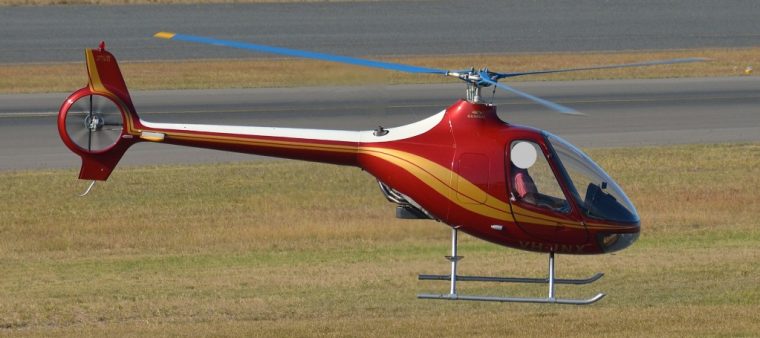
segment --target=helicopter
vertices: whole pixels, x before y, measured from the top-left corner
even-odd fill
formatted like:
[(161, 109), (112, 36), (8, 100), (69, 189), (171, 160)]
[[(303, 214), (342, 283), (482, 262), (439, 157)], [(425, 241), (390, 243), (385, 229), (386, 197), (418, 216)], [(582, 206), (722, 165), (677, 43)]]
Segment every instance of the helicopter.
[[(446, 70), (167, 32), (157, 32), (156, 38), (227, 47), (411, 73), (440, 75), (461, 80), (466, 84), (465, 96), (443, 110), (420, 121), (402, 126), (359, 131), (165, 123), (143, 121), (138, 115), (114, 55), (107, 51), (103, 42), (96, 48), (84, 50), (89, 83), (65, 99), (58, 113), (58, 130), (64, 144), (83, 160), (78, 178), (92, 181), (83, 196), (90, 192), (96, 181), (106, 181), (128, 148), (139, 142), (163, 143), (357, 167), (375, 177), (384, 196), (396, 206), (396, 218), (434, 220), (451, 227), (450, 275), (420, 274), (419, 280), (443, 280), (449, 282), (449, 292), (442, 294), (418, 294), (417, 298), (430, 299), (587, 305), (597, 302), (605, 296), (603, 292), (585, 300), (556, 297), (555, 284), (587, 285), (601, 278), (602, 272), (585, 279), (561, 279), (555, 277), (555, 254), (589, 255), (610, 253), (627, 248), (638, 239), (641, 226), (638, 212), (621, 187), (585, 153), (560, 137), (540, 129), (512, 124), (499, 118), (494, 104), (485, 102), (480, 90), (491, 86), (512, 93), (563, 114), (582, 115), (576, 110), (535, 96), (499, 82), (503, 79), (527, 75), (614, 68), (697, 62), (705, 59), (687, 58), (579, 68), (503, 73), (482, 69)], [(503, 277), (458, 275), (458, 231), (505, 247), (548, 254), (548, 276), (544, 278)], [(457, 283), (464, 281), (549, 284), (546, 298), (477, 296), (457, 293)]]

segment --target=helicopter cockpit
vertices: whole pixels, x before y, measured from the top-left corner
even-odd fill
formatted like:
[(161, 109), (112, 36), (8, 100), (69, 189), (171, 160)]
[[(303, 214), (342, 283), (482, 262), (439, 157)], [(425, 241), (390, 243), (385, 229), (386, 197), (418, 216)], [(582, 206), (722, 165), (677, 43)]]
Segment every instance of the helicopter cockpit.
[[(592, 224), (601, 224), (606, 230), (599, 239), (605, 251), (614, 251), (624, 248), (636, 240), (638, 233), (629, 233), (632, 226), (637, 228), (640, 221), (636, 209), (620, 187), (607, 173), (588, 156), (576, 147), (559, 137), (547, 132), (541, 132), (542, 139), (513, 139), (508, 146), (509, 159), (508, 166), (511, 202), (513, 206), (513, 214), (518, 224), (536, 222), (536, 218), (570, 224), (580, 222), (588, 226)], [(533, 236), (551, 235), (551, 230), (547, 230), (546, 234), (533, 230)], [(569, 234), (567, 241), (580, 239)], [(617, 227), (630, 229), (617, 232)], [(586, 236), (584, 231), (574, 236)], [(546, 215), (545, 219), (539, 215)]]
[(552, 134), (544, 132), (547, 142), (557, 157), (557, 161), (562, 170), (563, 177), (568, 184), (569, 189), (576, 201), (585, 218), (621, 223), (632, 224), (639, 222), (639, 217), (635, 208), (618, 184), (600, 167), (583, 152), (568, 142)]

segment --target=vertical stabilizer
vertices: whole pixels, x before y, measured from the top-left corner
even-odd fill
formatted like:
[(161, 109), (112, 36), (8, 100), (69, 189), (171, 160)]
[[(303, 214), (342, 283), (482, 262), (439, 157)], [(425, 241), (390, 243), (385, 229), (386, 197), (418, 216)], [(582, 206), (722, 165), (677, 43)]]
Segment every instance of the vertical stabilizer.
[(139, 121), (115, 57), (105, 49), (105, 45), (101, 42), (99, 49), (86, 49), (85, 53), (89, 82), (87, 86), (71, 94), (64, 102), (59, 110), (58, 129), (64, 144), (83, 159), (79, 178), (89, 180), (106, 180), (128, 148), (137, 141), (136, 132)]

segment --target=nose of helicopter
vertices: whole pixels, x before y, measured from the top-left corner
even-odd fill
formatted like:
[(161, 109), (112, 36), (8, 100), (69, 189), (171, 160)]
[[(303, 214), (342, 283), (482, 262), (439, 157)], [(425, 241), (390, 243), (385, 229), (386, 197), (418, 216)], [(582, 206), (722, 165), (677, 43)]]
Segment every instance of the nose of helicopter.
[[(604, 193), (598, 197), (594, 197), (586, 201), (587, 215), (595, 215), (604, 216), (599, 218), (607, 222), (608, 226), (611, 226), (611, 232), (603, 232), (597, 234), (597, 241), (604, 252), (608, 253), (618, 251), (626, 248), (633, 244), (638, 238), (640, 233), (640, 218), (638, 212), (628, 200), (624, 193), (620, 190), (618, 200), (614, 198), (610, 198), (611, 194)], [(593, 220), (593, 217), (587, 217), (587, 220)]]
[(634, 230), (627, 226), (627, 230), (632, 232), (618, 233), (601, 233), (597, 235), (597, 240), (600, 246), (605, 253), (609, 253), (621, 250), (626, 248), (633, 244), (639, 237), (640, 233), (640, 226), (637, 224)]

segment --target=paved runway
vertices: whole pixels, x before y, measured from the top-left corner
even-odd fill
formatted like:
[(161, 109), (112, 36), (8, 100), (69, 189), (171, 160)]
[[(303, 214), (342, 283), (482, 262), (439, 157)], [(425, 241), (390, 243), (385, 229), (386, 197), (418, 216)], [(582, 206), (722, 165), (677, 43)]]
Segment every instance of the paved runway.
[(438, 0), (430, 1), (331, 2), (260, 4), (186, 5), (0, 7), (0, 63), (68, 61), (81, 62), (83, 48), (95, 46), (104, 39), (121, 60), (258, 57), (241, 51), (153, 39), (152, 34), (157, 31), (172, 31), (353, 56), (564, 51), (621, 50), (637, 50), (757, 46), (760, 39), (760, 3), (756, 0), (690, 0), (656, 1), (639, 0), (617, 1), (595, 0), (572, 1), (533, 0), (527, 1), (479, 0), (466, 1)]
[[(664, 144), (760, 141), (760, 77), (735, 77), (726, 78), (604, 81), (534, 82), (516, 83), (515, 87), (574, 108), (589, 115), (585, 117), (563, 116), (504, 93), (498, 93), (494, 102), (499, 105), (499, 116), (513, 123), (531, 125), (559, 135), (582, 147), (630, 146)], [(374, 129), (377, 125), (396, 126), (420, 120), (441, 110), (465, 94), (463, 83), (447, 85), (422, 85), (272, 89), (158, 91), (132, 93), (133, 99), (142, 118), (149, 121), (361, 130)], [(61, 144), (56, 127), (56, 112), (67, 93), (0, 96), (0, 170), (17, 170), (39, 168), (77, 167), (80, 159)], [(128, 151), (121, 164), (187, 163), (250, 160), (253, 156), (157, 144), (139, 144)]]

